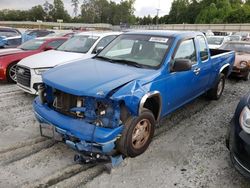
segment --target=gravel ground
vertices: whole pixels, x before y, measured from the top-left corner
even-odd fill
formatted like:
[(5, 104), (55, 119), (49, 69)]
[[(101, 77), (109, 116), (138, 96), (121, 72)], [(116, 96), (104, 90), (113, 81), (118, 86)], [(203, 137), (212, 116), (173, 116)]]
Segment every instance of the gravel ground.
[(241, 176), (232, 166), (230, 162), (228, 150), (225, 146), (225, 136), (227, 127), (239, 100), (241, 96), (250, 90), (249, 82), (231, 80), (227, 80), (226, 87), (222, 97), (219, 101), (209, 101), (205, 97), (201, 97), (189, 104), (183, 107), (164, 119), (156, 130), (155, 137), (148, 150), (142, 155), (132, 159), (128, 158), (117, 168), (113, 169), (111, 174), (106, 173), (103, 165), (83, 165), (75, 164), (73, 160), (74, 152), (62, 143), (54, 143), (53, 141), (40, 137), (39, 132), (38, 125), (33, 115), (32, 108), (32, 101), (34, 97), (24, 93), (12, 85), (0, 83), (0, 183), (0, 187), (110, 187), (226, 187), (238, 187), (245, 188), (250, 187), (250, 183)]

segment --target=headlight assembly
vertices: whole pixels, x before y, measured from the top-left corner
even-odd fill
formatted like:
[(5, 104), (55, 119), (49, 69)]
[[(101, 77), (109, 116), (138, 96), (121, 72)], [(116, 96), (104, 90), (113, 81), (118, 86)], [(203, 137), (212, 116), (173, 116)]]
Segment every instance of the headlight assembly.
[(46, 101), (46, 97), (45, 99), (46, 93), (45, 92), (45, 88), (44, 84), (40, 84), (42, 85), (38, 85), (38, 94), (41, 104), (44, 104)]
[(247, 63), (246, 61), (241, 61), (240, 64), (241, 69), (242, 68), (246, 68), (248, 64)]
[(250, 110), (246, 105), (242, 111), (240, 115), (239, 122), (241, 127), (246, 133), (250, 134)]
[(49, 68), (43, 68), (39, 69), (34, 69), (35, 73), (38, 75), (42, 75), (45, 71), (49, 70)]

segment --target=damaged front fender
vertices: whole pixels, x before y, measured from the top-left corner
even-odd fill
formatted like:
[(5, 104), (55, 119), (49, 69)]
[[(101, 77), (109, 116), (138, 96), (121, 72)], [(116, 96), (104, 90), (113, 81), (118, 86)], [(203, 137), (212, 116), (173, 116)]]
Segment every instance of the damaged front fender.
[(143, 87), (139, 81), (135, 80), (127, 84), (123, 87), (121, 88), (111, 96), (111, 99), (117, 101), (124, 101), (125, 104), (128, 109), (132, 115), (138, 115), (139, 111), (139, 105), (142, 98), (147, 92)]

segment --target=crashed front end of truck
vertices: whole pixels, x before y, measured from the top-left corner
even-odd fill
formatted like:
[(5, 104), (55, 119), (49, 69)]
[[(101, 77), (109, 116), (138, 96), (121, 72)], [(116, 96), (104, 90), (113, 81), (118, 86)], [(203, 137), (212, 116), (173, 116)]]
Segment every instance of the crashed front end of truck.
[(111, 97), (110, 95), (104, 97), (102, 91), (96, 94), (100, 97), (78, 96), (64, 92), (44, 84), (39, 86), (39, 96), (35, 99), (33, 104), (35, 115), (39, 122), (41, 135), (47, 137), (52, 138), (55, 140), (64, 142), (69, 146), (79, 152), (79, 155), (75, 155), (75, 160), (86, 163), (114, 159), (117, 161), (123, 159), (118, 147), (118, 143), (122, 133), (126, 119), (131, 116), (131, 112), (126, 108), (124, 103)]

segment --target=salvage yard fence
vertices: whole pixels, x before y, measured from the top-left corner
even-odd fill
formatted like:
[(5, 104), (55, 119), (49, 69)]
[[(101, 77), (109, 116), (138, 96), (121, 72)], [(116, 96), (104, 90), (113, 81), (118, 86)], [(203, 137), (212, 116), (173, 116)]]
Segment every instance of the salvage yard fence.
[[(229, 31), (233, 32), (242, 31), (250, 32), (250, 23), (246, 23), (244, 24), (170, 24), (148, 25), (132, 25), (128, 28), (131, 29), (139, 29), (154, 30), (158, 29), (165, 30), (191, 30), (195, 31), (202, 30), (223, 31)], [(97, 28), (114, 30), (118, 30), (125, 29), (118, 26), (114, 26), (110, 24), (100, 23), (93, 24), (81, 23), (69, 23), (47, 22), (36, 22), (26, 21), (22, 22), (18, 21), (0, 21), (0, 26), (13, 26), (17, 27), (26, 26), (26, 27), (30, 26), (37, 27), (41, 26), (48, 27), (53, 27), (72, 28)]]

